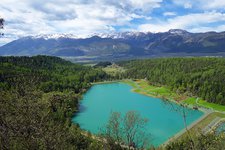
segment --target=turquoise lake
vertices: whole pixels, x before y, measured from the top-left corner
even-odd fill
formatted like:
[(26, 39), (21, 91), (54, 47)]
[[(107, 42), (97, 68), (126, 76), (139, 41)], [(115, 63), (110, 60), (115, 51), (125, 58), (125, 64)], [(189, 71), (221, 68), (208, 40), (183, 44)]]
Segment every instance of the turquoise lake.
[[(103, 127), (107, 122), (111, 112), (114, 111), (120, 112), (123, 114), (131, 110), (138, 111), (142, 117), (149, 119), (147, 130), (146, 132), (150, 133), (152, 141), (151, 142), (154, 146), (158, 146), (166, 141), (181, 130), (184, 129), (184, 124), (183, 119), (181, 114), (171, 109), (171, 105), (165, 104), (165, 102), (159, 98), (155, 98), (136, 93), (131, 91), (132, 87), (126, 84), (122, 83), (111, 83), (109, 84), (98, 84), (91, 87), (84, 95), (82, 100), (80, 104), (80, 112), (78, 113), (72, 118), (73, 122), (78, 123), (82, 129), (89, 131), (95, 134), (99, 132), (99, 129)], [(187, 116), (187, 123), (190, 124), (202, 116), (203, 112), (186, 108)], [(177, 108), (182, 107), (174, 103), (172, 105)]]

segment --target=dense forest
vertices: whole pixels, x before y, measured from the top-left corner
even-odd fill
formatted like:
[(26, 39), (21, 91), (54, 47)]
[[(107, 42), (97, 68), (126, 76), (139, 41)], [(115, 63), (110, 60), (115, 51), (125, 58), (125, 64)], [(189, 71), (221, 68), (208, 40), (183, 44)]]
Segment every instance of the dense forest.
[(34, 57), (0, 57), (0, 128), (0, 149), (101, 149), (101, 144), (100, 143), (87, 136), (83, 135), (78, 126), (71, 123), (71, 118), (74, 112), (78, 111), (78, 104), (81, 94), (90, 87), (90, 82), (99, 81), (104, 79), (108, 76), (104, 72), (99, 69), (95, 69), (71, 63), (56, 57), (40, 56)]
[[(107, 74), (98, 67), (109, 63), (100, 63), (100, 65), (90, 67), (72, 63), (56, 57), (44, 56), (37, 56), (33, 57), (0, 57), (0, 137), (0, 149), (79, 149), (88, 149), (92, 150), (105, 149), (127, 149), (121, 147), (113, 142), (104, 143), (92, 138), (91, 135), (85, 133), (80, 129), (79, 125), (71, 123), (71, 118), (79, 108), (79, 101), (83, 93), (91, 86), (91, 82), (116, 79), (129, 78), (137, 79), (138, 78), (147, 78), (150, 83), (157, 85), (166, 85), (177, 92), (196, 95), (214, 103), (225, 104), (224, 100), (225, 96), (225, 86), (224, 82), (225, 76), (225, 59), (219, 58), (172, 58), (160, 59), (140, 60), (120, 62), (118, 64), (123, 67), (126, 71), (113, 77)], [(196, 137), (196, 149), (215, 147), (216, 144), (218, 147), (224, 147), (224, 137), (210, 135), (204, 136)], [(190, 142), (188, 138), (183, 140), (169, 144), (165, 149), (190, 149)], [(108, 141), (115, 141), (111, 139)]]
[[(214, 133), (210, 133), (205, 135), (204, 134), (197, 136), (193, 136), (192, 139), (186, 138), (169, 143), (165, 148), (167, 150), (224, 150), (225, 144), (225, 138), (224, 134), (220, 134), (218, 135)], [(192, 143), (193, 142), (195, 143)]]
[(122, 78), (132, 78), (136, 79), (140, 78), (144, 79), (145, 77), (151, 84), (160, 85), (164, 85), (169, 87), (173, 90), (179, 93), (185, 93), (191, 95), (200, 97), (210, 102), (216, 103), (220, 104), (225, 105), (225, 59), (223, 58), (162, 58), (158, 59), (137, 60), (122, 62), (117, 63), (124, 67), (127, 71), (123, 74)]

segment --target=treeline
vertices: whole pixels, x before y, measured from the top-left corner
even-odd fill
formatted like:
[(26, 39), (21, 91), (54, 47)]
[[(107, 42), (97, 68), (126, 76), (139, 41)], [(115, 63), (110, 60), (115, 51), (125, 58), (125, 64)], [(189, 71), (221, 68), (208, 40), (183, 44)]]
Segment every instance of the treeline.
[(216, 103), (220, 104), (225, 105), (225, 59), (223, 58), (162, 58), (158, 59), (138, 60), (122, 62), (118, 63), (122, 66), (127, 70), (122, 76), (122, 78), (132, 78), (137, 79), (142, 78), (142, 79), (146, 78), (151, 84), (160, 85), (165, 85), (169, 87), (173, 90), (180, 93), (185, 93), (200, 97), (210, 102)]
[(72, 90), (76, 93), (78, 93), (82, 90), (87, 88), (90, 86), (90, 82), (98, 81), (107, 78), (107, 75), (100, 69), (94, 69), (90, 67), (86, 67), (66, 61), (57, 57), (43, 56), (28, 57), (22, 56), (24, 57), (0, 57), (0, 63), (1, 67), (0, 72), (0, 89), (5, 88), (9, 89), (13, 86), (14, 82), (22, 77), (31, 78), (35, 78), (34, 84), (37, 84), (38, 88), (45, 92), (56, 91)]
[[(207, 135), (202, 134), (197, 136), (196, 135), (192, 137), (192, 140), (191, 140), (188, 138), (179, 139), (175, 141), (168, 144), (164, 149), (169, 150), (223, 150), (225, 146), (225, 141), (224, 143), (225, 138), (225, 134), (223, 133), (219, 134), (211, 133), (209, 134), (205, 134)], [(194, 144), (193, 142), (194, 140)]]
[(46, 56), (37, 56), (33, 57), (0, 57), (0, 128), (0, 149), (102, 149), (102, 144), (88, 136), (84, 136), (82, 132), (77, 125), (72, 124), (71, 119), (75, 111), (78, 111), (79, 101), (82, 92), (83, 92), (90, 87), (90, 82), (105, 80), (108, 76), (100, 69), (96, 68), (86, 67), (63, 60), (59, 58)]

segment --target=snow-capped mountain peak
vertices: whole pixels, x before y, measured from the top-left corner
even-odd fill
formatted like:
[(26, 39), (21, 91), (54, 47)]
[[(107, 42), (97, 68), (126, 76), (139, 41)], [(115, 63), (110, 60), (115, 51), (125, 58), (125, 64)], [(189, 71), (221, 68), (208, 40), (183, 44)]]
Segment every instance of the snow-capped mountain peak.
[(122, 38), (124, 39), (132, 37), (136, 37), (144, 35), (148, 34), (147, 33), (141, 32), (112, 32), (110, 33), (96, 33), (86, 36), (86, 37), (74, 35), (75, 34), (41, 34), (34, 36), (29, 36), (33, 39), (37, 39), (42, 38), (46, 40), (53, 39), (66, 38), (75, 39), (86, 38), (90, 38), (94, 36), (97, 36), (101, 38), (108, 38), (117, 39)]
[(137, 37), (142, 35), (146, 35), (148, 33), (140, 32), (113, 32), (109, 33), (96, 33), (90, 36), (90, 37), (95, 36), (102, 37), (100, 38), (105, 38), (120, 39), (124, 39), (132, 37)]
[[(136, 38), (145, 36), (149, 34), (153, 34), (153, 33), (149, 32), (141, 32), (135, 31), (133, 32), (120, 32), (102, 33), (96, 33), (85, 36), (81, 36), (73, 34), (41, 34), (34, 36), (28, 36), (31, 37), (33, 39), (39, 39), (41, 38), (46, 40), (53, 39), (65, 38), (72, 39), (81, 39), (90, 38), (96, 36), (97, 36), (101, 38), (121, 39)], [(184, 30), (176, 29), (172, 29), (167, 32), (171, 34), (181, 35), (190, 33)]]
[(51, 39), (65, 38), (69, 38), (72, 39), (70, 38), (76, 39), (80, 38), (79, 37), (73, 34), (38, 34), (40, 35), (32, 36), (33, 40), (34, 39), (42, 38), (46, 40)]

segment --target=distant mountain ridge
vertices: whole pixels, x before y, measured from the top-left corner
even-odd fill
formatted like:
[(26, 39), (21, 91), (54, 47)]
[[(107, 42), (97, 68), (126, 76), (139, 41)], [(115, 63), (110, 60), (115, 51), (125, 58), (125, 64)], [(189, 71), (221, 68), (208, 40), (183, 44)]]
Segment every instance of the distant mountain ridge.
[(81, 38), (75, 35), (71, 34), (58, 34), (44, 35), (30, 36), (18, 39), (0, 47), (0, 55), (27, 55), (29, 56), (42, 54), (43, 55), (48, 55), (68, 57), (101, 57), (108, 58), (139, 57), (156, 57), (179, 56), (225, 56), (225, 32), (221, 32), (191, 33), (187, 31), (178, 29), (172, 29), (167, 32), (154, 33), (148, 32), (124, 32), (105, 34), (95, 34), (90, 36), (86, 38)]

